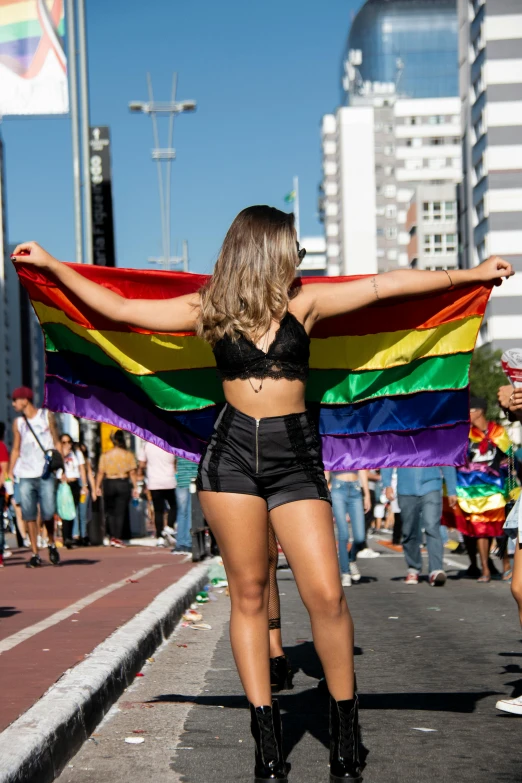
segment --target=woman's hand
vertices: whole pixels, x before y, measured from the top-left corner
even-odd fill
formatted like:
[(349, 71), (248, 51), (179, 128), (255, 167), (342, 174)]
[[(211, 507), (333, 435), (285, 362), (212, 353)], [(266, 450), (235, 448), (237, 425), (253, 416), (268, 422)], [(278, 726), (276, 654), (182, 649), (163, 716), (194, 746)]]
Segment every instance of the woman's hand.
[(515, 388), (511, 385), (507, 385), (499, 388), (497, 394), (499, 403), (502, 408), (518, 414), (522, 409), (522, 388)]
[(365, 514), (369, 512), (370, 511), (372, 506), (371, 501), (371, 497), (369, 492), (365, 492), (363, 498), (363, 507)]
[(492, 256), (475, 268), (477, 279), (482, 282), (489, 282), (493, 281), (496, 286), (500, 286), (503, 282), (502, 278), (509, 278), (515, 274), (511, 264), (499, 256)]
[(36, 242), (26, 242), (18, 245), (14, 250), (10, 258), (15, 261), (22, 261), (28, 263), (47, 269), (54, 269), (60, 262), (46, 251)]

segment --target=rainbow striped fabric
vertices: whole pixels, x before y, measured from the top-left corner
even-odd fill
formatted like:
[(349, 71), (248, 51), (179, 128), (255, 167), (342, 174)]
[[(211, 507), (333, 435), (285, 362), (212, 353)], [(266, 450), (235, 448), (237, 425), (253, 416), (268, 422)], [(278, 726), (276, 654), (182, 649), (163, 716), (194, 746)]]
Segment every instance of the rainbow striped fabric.
[(458, 528), (466, 534), (486, 537), (500, 535), (505, 519), (505, 505), (511, 499), (516, 499), (519, 493), (518, 486), (510, 493), (508, 456), (513, 448), (508, 435), (502, 426), (493, 422), (489, 422), (487, 434), (472, 426), (469, 435), (469, 460), (457, 472), (457, 494), (459, 508), (456, 513)]
[[(471, 357), (490, 291), (488, 287), (472, 286), (414, 299), (383, 301), (359, 311), (319, 322), (312, 332), (310, 374), (307, 386), (307, 405), (317, 414), (325, 467), (330, 470), (401, 466), (459, 465), (464, 463), (469, 429), (468, 384)], [(114, 424), (179, 455), (197, 461), (211, 433), (219, 407), (225, 400), (210, 346), (189, 333), (161, 334), (115, 323), (89, 310), (44, 272), (20, 262), (16, 265), (44, 331), (46, 346), (46, 405), (52, 410)], [(171, 298), (198, 290), (207, 278), (196, 274), (74, 266), (80, 274), (129, 298)], [(351, 278), (302, 278), (301, 284), (355, 280)]]
[(65, 63), (62, 40), (65, 32), (63, 0), (0, 0), (0, 63), (6, 66), (15, 73), (28, 79), (32, 78), (40, 72), (50, 47), (58, 49), (60, 58)]

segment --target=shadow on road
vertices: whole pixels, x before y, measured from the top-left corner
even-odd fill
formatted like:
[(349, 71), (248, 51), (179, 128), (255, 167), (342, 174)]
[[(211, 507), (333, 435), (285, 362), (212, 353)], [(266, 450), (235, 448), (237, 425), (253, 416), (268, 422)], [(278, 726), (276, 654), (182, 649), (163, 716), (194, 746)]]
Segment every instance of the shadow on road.
[(16, 609), (15, 607), (1, 607), (0, 605), (0, 619), (9, 617), (14, 615), (20, 613), (21, 610)]

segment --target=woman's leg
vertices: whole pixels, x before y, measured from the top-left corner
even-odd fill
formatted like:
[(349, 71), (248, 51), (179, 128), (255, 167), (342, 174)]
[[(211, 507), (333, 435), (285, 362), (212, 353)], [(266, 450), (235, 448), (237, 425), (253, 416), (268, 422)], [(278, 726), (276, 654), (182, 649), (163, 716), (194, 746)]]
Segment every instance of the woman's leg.
[(330, 694), (337, 701), (352, 699), (354, 695), (353, 624), (341, 583), (338, 565), (331, 507), (327, 502), (319, 500), (301, 500), (279, 506), (271, 511), (271, 519), (277, 536), (294, 574), (300, 594), (310, 616), (315, 647), (323, 666)]
[(235, 661), (241, 681), (249, 702), (255, 706), (269, 706), (272, 702), (269, 663), (268, 602), (268, 515), (266, 501), (255, 496), (221, 492), (201, 491), (199, 497), (204, 516), (217, 540), (227, 574), (231, 603), (230, 638)]
[(355, 562), (358, 552), (364, 548), (365, 540), (365, 519), (362, 498), (362, 491), (359, 482), (349, 482), (348, 486), (347, 501), (348, 512), (352, 529), (352, 545), (349, 554), (349, 562)]
[(164, 517), (165, 503), (164, 490), (158, 489), (150, 490), (154, 511), (154, 518), (157, 539), (161, 537), (164, 525)]
[(512, 594), (515, 599), (518, 607), (521, 626), (522, 626), (522, 547), (517, 539), (515, 546), (515, 550), (513, 566), (513, 573), (511, 587)]
[(278, 552), (278, 546), (276, 536), (271, 522), (269, 522), (268, 531), (268, 556), (269, 578), (269, 593), (268, 612), (269, 632), (270, 658), (275, 658), (284, 655), (282, 644), (280, 604), (280, 599), (277, 578)]
[(169, 508), (168, 510), (167, 523), (169, 527), (174, 528), (176, 520), (177, 512), (177, 506), (176, 493), (174, 488), (170, 489), (164, 490), (165, 500), (166, 498)]
[(480, 559), (481, 563), (482, 575), (484, 577), (491, 577), (490, 567), (488, 562), (491, 544), (491, 538), (485, 537), (481, 537), (477, 539), (477, 545)]
[(340, 482), (333, 479), (331, 491), (333, 514), (338, 533), (338, 553), (339, 567), (342, 574), (350, 574), (348, 551), (347, 551), (349, 540), (349, 527), (346, 518), (348, 512), (347, 491), (346, 482)]

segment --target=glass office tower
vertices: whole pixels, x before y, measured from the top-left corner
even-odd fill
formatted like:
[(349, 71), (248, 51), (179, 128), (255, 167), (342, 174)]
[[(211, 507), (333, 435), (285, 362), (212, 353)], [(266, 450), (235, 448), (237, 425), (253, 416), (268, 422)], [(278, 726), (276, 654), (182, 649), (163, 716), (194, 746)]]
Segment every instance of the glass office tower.
[(362, 53), (362, 62), (357, 66), (362, 82), (380, 82), (395, 83), (397, 95), (412, 98), (428, 98), (458, 96), (458, 25), (456, 0), (367, 0), (354, 19), (349, 35), (344, 60), (348, 60), (348, 51), (359, 49)]

